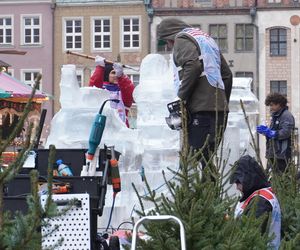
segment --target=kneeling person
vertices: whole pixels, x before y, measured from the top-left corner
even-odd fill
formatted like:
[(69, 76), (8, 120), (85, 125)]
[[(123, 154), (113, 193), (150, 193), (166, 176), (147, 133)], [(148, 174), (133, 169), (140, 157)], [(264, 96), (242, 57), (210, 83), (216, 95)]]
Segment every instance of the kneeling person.
[[(235, 183), (238, 190), (243, 194), (237, 205), (235, 211), (235, 217), (239, 217), (243, 215), (249, 215), (250, 207), (256, 206), (255, 214), (256, 218), (257, 218), (267, 213), (270, 218), (269, 235), (274, 238), (269, 244), (270, 249), (279, 249), (281, 236), (280, 232), (281, 228), (281, 211), (279, 203), (261, 167), (258, 163), (253, 157), (247, 155), (240, 158), (236, 163), (236, 167), (231, 177), (230, 182), (231, 184)], [(263, 234), (266, 230), (269, 218), (265, 218), (267, 219), (263, 222), (262, 229)]]

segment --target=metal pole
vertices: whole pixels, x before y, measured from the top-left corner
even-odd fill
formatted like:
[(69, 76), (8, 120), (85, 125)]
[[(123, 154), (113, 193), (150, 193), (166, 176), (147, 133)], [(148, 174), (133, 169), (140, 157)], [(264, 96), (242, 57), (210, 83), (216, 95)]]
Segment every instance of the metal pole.
[[(95, 60), (96, 57), (95, 56), (91, 56), (84, 54), (67, 50), (66, 53), (69, 54), (74, 55), (88, 59)], [(128, 65), (122, 64), (123, 67), (126, 68), (136, 71), (140, 71), (139, 70), (132, 67)], [(105, 59), (105, 63), (110, 64), (114, 64), (114, 62), (109, 60)]]

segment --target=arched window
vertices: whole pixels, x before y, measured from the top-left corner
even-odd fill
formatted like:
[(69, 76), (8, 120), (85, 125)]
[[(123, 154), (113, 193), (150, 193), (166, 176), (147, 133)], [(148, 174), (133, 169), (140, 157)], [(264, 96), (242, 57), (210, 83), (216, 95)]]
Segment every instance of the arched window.
[(287, 54), (287, 30), (282, 28), (272, 28), (274, 29), (270, 29), (270, 55), (273, 56), (286, 56)]

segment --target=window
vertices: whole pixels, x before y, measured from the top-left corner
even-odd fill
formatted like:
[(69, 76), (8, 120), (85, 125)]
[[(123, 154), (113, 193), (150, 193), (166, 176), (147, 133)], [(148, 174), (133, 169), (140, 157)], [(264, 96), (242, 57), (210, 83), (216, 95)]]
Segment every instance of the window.
[(268, 3), (281, 3), (281, 0), (268, 0)]
[(209, 25), (209, 32), (211, 37), (215, 40), (219, 47), (222, 52), (227, 52), (228, 48), (227, 39), (227, 28), (226, 24), (211, 24), (213, 25)]
[(65, 20), (64, 25), (65, 23), (65, 49), (68, 50), (81, 50), (82, 48), (82, 20), (80, 19), (67, 19), (69, 20)]
[[(40, 73), (40, 71), (38, 70), (21, 70), (22, 80), (24, 83), (32, 87), (34, 86), (35, 82), (36, 81), (34, 81), (38, 73)], [(42, 89), (41, 82), (40, 85), (38, 88), (40, 90)]]
[(22, 18), (23, 24), (23, 44), (26, 45), (36, 45), (41, 44), (41, 18), (38, 16), (33, 16), (35, 17), (30, 16), (26, 16)]
[(249, 77), (253, 79), (253, 72), (236, 72), (235, 75), (237, 77)]
[(166, 53), (171, 53), (172, 49), (167, 46), (167, 44), (161, 45), (163, 44), (158, 44), (157, 47), (157, 52)]
[(167, 42), (160, 40), (162, 41), (158, 41), (157, 46), (157, 52), (166, 53), (171, 53), (172, 49), (173, 48), (168, 47), (166, 43)]
[(191, 24), (192, 27), (197, 29), (201, 29), (201, 24)]
[(13, 31), (12, 18), (10, 17), (0, 17), (0, 46), (3, 45), (12, 45), (13, 43), (12, 37)]
[(236, 24), (235, 41), (235, 47), (236, 51), (251, 51), (253, 50), (254, 38), (254, 28), (252, 24)]
[(242, 7), (243, 5), (243, 0), (231, 0), (233, 1), (229, 1), (229, 6), (232, 7)]
[(279, 80), (281, 81), (271, 81), (270, 84), (270, 92), (273, 93), (279, 93), (285, 96), (287, 96), (287, 81)]
[[(172, 48), (169, 48), (166, 43), (165, 45), (163, 41), (159, 41), (157, 45), (157, 52), (166, 53), (170, 53), (172, 50)], [(201, 29), (201, 24), (191, 24), (192, 27), (197, 29)]]
[(110, 19), (104, 18), (95, 18), (92, 23), (93, 23), (93, 49), (97, 50), (98, 49), (111, 49), (111, 23)]
[(140, 46), (140, 22), (139, 18), (127, 18), (123, 17), (121, 22), (122, 28), (122, 48), (129, 49), (135, 48), (139, 48)]
[(83, 80), (84, 80), (83, 73), (83, 69), (76, 69), (76, 74), (79, 87), (82, 87), (84, 85)]
[(212, 2), (214, 1), (211, 0), (194, 0), (194, 2), (195, 6), (204, 7), (210, 7), (212, 6)]
[(131, 80), (133, 82), (134, 86), (137, 86), (139, 83), (139, 77), (141, 77), (137, 74), (128, 74), (128, 76)]
[[(167, 43), (165, 41), (161, 40), (160, 39), (157, 43), (157, 52), (166, 53), (171, 53), (172, 49), (173, 48), (168, 47)], [(158, 35), (155, 36), (158, 37)]]
[(251, 91), (254, 92), (254, 76), (253, 72), (236, 72), (235, 75), (235, 77), (243, 77), (252, 78), (251, 87)]
[(275, 28), (270, 30), (270, 55), (273, 56), (285, 56), (287, 53), (287, 33), (286, 29), (280, 28)]

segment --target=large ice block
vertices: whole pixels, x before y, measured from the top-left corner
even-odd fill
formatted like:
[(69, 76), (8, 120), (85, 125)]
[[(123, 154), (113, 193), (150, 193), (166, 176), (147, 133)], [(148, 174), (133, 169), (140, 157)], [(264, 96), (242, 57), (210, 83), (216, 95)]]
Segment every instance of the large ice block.
[[(252, 78), (233, 78), (233, 85), (230, 99), (229, 108), (230, 112), (228, 118), (227, 127), (225, 131), (224, 137), (223, 150), (223, 158), (227, 160), (228, 159), (227, 163), (225, 167), (225, 174), (230, 171), (234, 162), (238, 160), (242, 155), (247, 154), (255, 157), (255, 152), (252, 146), (252, 140), (250, 132), (251, 131), (255, 139), (256, 131), (256, 127), (258, 118), (259, 110), (259, 102), (256, 96), (252, 93), (251, 88)], [(228, 191), (228, 195), (237, 194), (236, 188), (228, 183), (224, 188), (230, 188)], [(248, 119), (250, 130), (249, 129), (244, 116), (240, 101), (242, 101)]]
[(76, 69), (75, 65), (69, 64), (67, 65), (63, 65), (61, 69), (61, 73), (60, 90), (61, 92), (60, 97), (60, 101), (62, 108), (71, 107), (75, 105), (77, 106), (78, 102), (75, 102), (78, 100), (79, 94), (79, 86), (76, 73)]
[[(150, 186), (155, 188), (164, 183), (161, 171), (169, 167), (176, 170), (179, 162), (179, 131), (172, 131), (167, 125), (164, 118), (168, 116), (167, 104), (175, 100), (176, 94), (174, 86), (173, 64), (170, 68), (168, 61), (162, 55), (150, 54), (143, 59), (140, 69), (140, 84), (134, 89), (134, 98), (137, 104), (137, 130), (128, 129), (120, 119), (117, 111), (106, 105), (102, 113), (107, 116), (106, 124), (100, 146), (107, 145), (114, 145), (116, 150), (121, 153), (119, 164), (121, 173), (122, 191), (117, 197), (115, 207), (115, 213), (113, 219), (114, 227), (125, 219), (129, 219), (133, 208), (138, 205), (138, 200), (130, 183), (135, 183), (138, 190), (143, 191), (145, 186), (141, 179), (139, 173), (143, 165)], [(61, 82), (60, 86), (61, 90), (60, 102), (62, 107), (52, 120), (50, 134), (46, 142), (46, 147), (53, 143), (57, 148), (88, 148), (88, 142), (92, 124), (103, 102), (110, 97), (108, 90), (91, 87), (78, 87), (75, 65), (64, 65), (62, 69)], [(105, 218), (109, 217), (112, 192), (108, 191), (105, 211), (101, 221), (101, 226), (106, 226)]]
[(137, 105), (137, 128), (139, 131), (139, 140), (141, 140), (144, 150), (142, 161), (142, 163), (146, 170), (161, 170), (168, 167), (174, 168), (178, 165), (179, 137), (179, 132), (170, 129), (167, 125), (165, 119), (169, 115), (167, 107), (167, 103), (173, 102), (177, 95), (174, 83), (174, 79), (173, 66), (162, 55), (156, 54), (148, 54), (142, 61), (140, 69), (140, 83), (135, 89), (133, 94)]
[[(62, 108), (56, 113), (51, 122), (50, 133), (45, 144), (46, 149), (52, 144), (61, 149), (66, 148), (88, 148), (88, 142), (93, 122), (103, 102), (111, 97), (107, 90), (94, 87), (83, 87), (79, 88), (76, 76), (76, 70), (75, 65), (65, 65), (62, 67), (61, 82), (60, 86), (61, 90), (60, 100)], [(115, 149), (121, 153), (124, 166), (120, 166), (123, 171), (137, 170), (140, 166), (140, 155), (142, 152), (142, 148), (137, 140), (138, 136), (137, 131), (127, 128), (125, 124), (120, 118), (116, 109), (112, 109), (108, 102), (103, 110), (103, 115), (107, 116), (106, 125), (100, 145), (103, 149), (103, 145), (115, 145)]]

